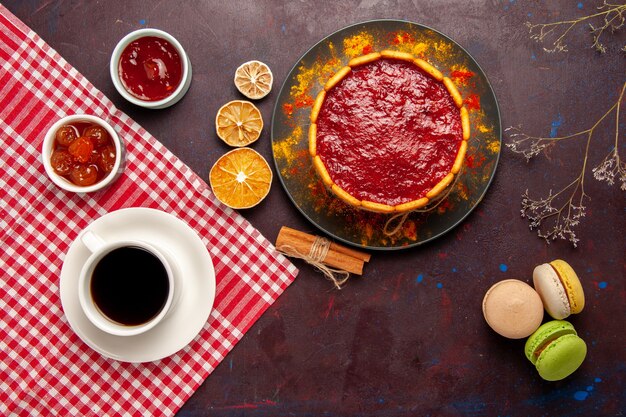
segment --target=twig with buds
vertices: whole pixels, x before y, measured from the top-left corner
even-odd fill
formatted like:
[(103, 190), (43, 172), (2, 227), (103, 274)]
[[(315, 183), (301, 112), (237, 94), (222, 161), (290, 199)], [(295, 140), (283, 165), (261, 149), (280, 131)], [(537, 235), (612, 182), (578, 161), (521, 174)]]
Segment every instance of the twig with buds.
[(581, 137), (587, 138), (584, 156), (580, 173), (572, 182), (556, 193), (550, 190), (547, 197), (534, 200), (530, 197), (528, 190), (522, 195), (522, 204), (521, 215), (529, 220), (531, 230), (536, 229), (538, 236), (544, 238), (548, 243), (558, 238), (568, 240), (576, 247), (579, 241), (573, 228), (580, 223), (580, 219), (585, 216), (585, 200), (590, 198), (585, 191), (585, 178), (590, 147), (596, 129), (608, 116), (615, 112), (615, 140), (614, 147), (599, 165), (592, 169), (594, 178), (600, 181), (605, 181), (610, 185), (614, 185), (616, 176), (621, 185), (620, 189), (626, 191), (626, 163), (621, 160), (618, 152), (620, 109), (626, 88), (626, 81), (622, 87), (619, 97), (616, 103), (588, 129), (569, 135), (558, 137), (543, 137), (531, 136), (525, 133), (518, 127), (510, 127), (504, 130), (510, 133), (510, 142), (505, 145), (514, 152), (523, 155), (527, 161), (559, 141)]
[[(567, 45), (565, 42), (565, 38), (572, 29), (583, 22), (589, 21), (588, 24), (593, 37), (592, 47), (601, 53), (606, 53), (606, 46), (601, 42), (602, 35), (607, 31), (614, 33), (624, 26), (626, 19), (626, 4), (614, 4), (604, 0), (603, 4), (598, 7), (598, 12), (575, 19), (546, 23), (534, 24), (530, 22), (526, 22), (526, 27), (528, 28), (531, 39), (541, 43), (550, 44), (542, 49), (547, 52), (567, 52)], [(596, 26), (592, 23), (600, 19), (600, 24)], [(626, 53), (626, 44), (620, 49)]]

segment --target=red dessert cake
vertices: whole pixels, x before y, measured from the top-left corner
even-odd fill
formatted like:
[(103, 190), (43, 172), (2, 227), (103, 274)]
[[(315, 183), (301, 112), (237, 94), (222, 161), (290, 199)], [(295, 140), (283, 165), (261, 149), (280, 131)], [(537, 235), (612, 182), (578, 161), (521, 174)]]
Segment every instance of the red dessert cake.
[(330, 78), (316, 99), (311, 114), (311, 123), (309, 131), (309, 148), (316, 171), (335, 195), (349, 205), (374, 212), (399, 213), (411, 211), (425, 206), (443, 192), (452, 182), (463, 162), (470, 133), (469, 118), (461, 96), (453, 82), (430, 64), (409, 54), (395, 51), (382, 51), (355, 58)]

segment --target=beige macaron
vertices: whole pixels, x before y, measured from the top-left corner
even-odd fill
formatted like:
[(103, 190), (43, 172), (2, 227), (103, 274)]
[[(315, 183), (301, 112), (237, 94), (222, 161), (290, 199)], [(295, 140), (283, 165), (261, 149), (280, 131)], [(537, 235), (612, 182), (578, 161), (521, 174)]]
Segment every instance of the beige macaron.
[(566, 318), (572, 314), (578, 314), (584, 307), (585, 301), (583, 288), (577, 275), (573, 269), (567, 262), (558, 259), (548, 263), (544, 263), (534, 268), (533, 275), (533, 283), (535, 288), (542, 300), (547, 313), (552, 317), (558, 320)]
[(539, 295), (531, 286), (522, 281), (514, 279), (508, 279), (496, 283), (486, 293), (482, 304), (483, 314), (488, 325), (496, 332), (505, 337), (513, 339), (520, 339), (530, 336), (540, 325), (543, 318), (543, 304)]

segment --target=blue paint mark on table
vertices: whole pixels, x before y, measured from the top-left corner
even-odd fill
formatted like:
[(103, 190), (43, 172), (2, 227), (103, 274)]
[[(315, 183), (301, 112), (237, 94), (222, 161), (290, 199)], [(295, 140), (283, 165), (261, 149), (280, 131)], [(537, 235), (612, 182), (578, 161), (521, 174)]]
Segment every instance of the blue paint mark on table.
[(552, 121), (551, 125), (550, 136), (551, 138), (555, 138), (557, 136), (558, 132), (558, 128), (561, 127), (562, 123), (563, 123), (563, 119), (560, 113), (559, 113), (556, 118), (556, 119)]
[(579, 401), (583, 401), (584, 400), (588, 397), (589, 393), (586, 391), (578, 391), (574, 394), (574, 398)]

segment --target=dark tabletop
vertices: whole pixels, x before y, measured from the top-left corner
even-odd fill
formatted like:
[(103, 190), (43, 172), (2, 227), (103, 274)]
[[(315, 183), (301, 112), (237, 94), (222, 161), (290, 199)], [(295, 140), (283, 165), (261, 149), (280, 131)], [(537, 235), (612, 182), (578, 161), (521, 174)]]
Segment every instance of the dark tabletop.
[[(529, 162), (503, 146), (496, 176), (481, 204), (454, 230), (425, 245), (394, 252), (374, 252), (363, 276), (354, 278), (339, 292), (310, 266), (294, 260), (301, 271), (297, 279), (257, 322), (179, 412), (179, 416), (413, 416), (615, 416), (626, 410), (626, 339), (623, 334), (626, 315), (625, 262), (625, 191), (594, 179), (591, 171), (613, 148), (616, 126), (614, 112), (593, 132), (584, 186), (586, 215), (575, 229), (580, 241), (576, 249), (565, 239), (546, 244), (520, 215), (521, 195), (527, 190), (534, 199), (563, 188), (579, 174), (587, 137), (560, 143)], [(569, 52), (548, 53), (530, 38), (525, 24), (567, 20), (593, 13), (599, 1), (524, 1), (508, 0), (436, 1), (367, 0), (351, 1), (64, 1), (10, 0), (3, 3), (73, 65), (118, 106), (148, 130), (205, 180), (215, 160), (230, 149), (216, 137), (214, 122), (217, 109), (228, 101), (241, 98), (232, 81), (235, 68), (253, 58), (268, 63), (275, 77), (273, 92), (258, 104), (267, 125), (254, 148), (271, 161), (270, 121), (279, 90), (293, 65), (317, 41), (346, 25), (377, 18), (403, 19), (431, 26), (455, 40), (473, 56), (489, 78), (499, 103), (503, 127), (523, 125), (524, 133), (541, 136), (561, 136), (589, 129), (616, 102), (625, 79), (624, 31), (602, 35), (607, 53), (594, 52), (587, 22), (574, 26), (565, 39)], [(491, 331), (482, 318), (481, 303), (485, 291), (500, 279), (517, 278), (530, 283), (534, 266), (557, 258), (568, 260), (580, 276), (588, 302), (582, 314), (569, 318), (589, 347), (587, 360), (574, 375), (560, 382), (544, 382), (523, 354), (523, 340), (507, 340)], [(109, 57), (116, 43), (128, 32), (143, 27), (156, 27), (172, 33), (186, 49), (193, 64), (193, 81), (186, 98), (170, 109), (150, 112), (126, 103), (114, 89), (108, 72)], [(312, 233), (320, 233), (294, 206), (276, 177), (268, 198), (256, 208), (240, 212), (272, 242), (283, 225)], [(624, 116), (620, 117), (621, 158), (626, 159)], [(505, 132), (502, 144), (512, 140)]]

